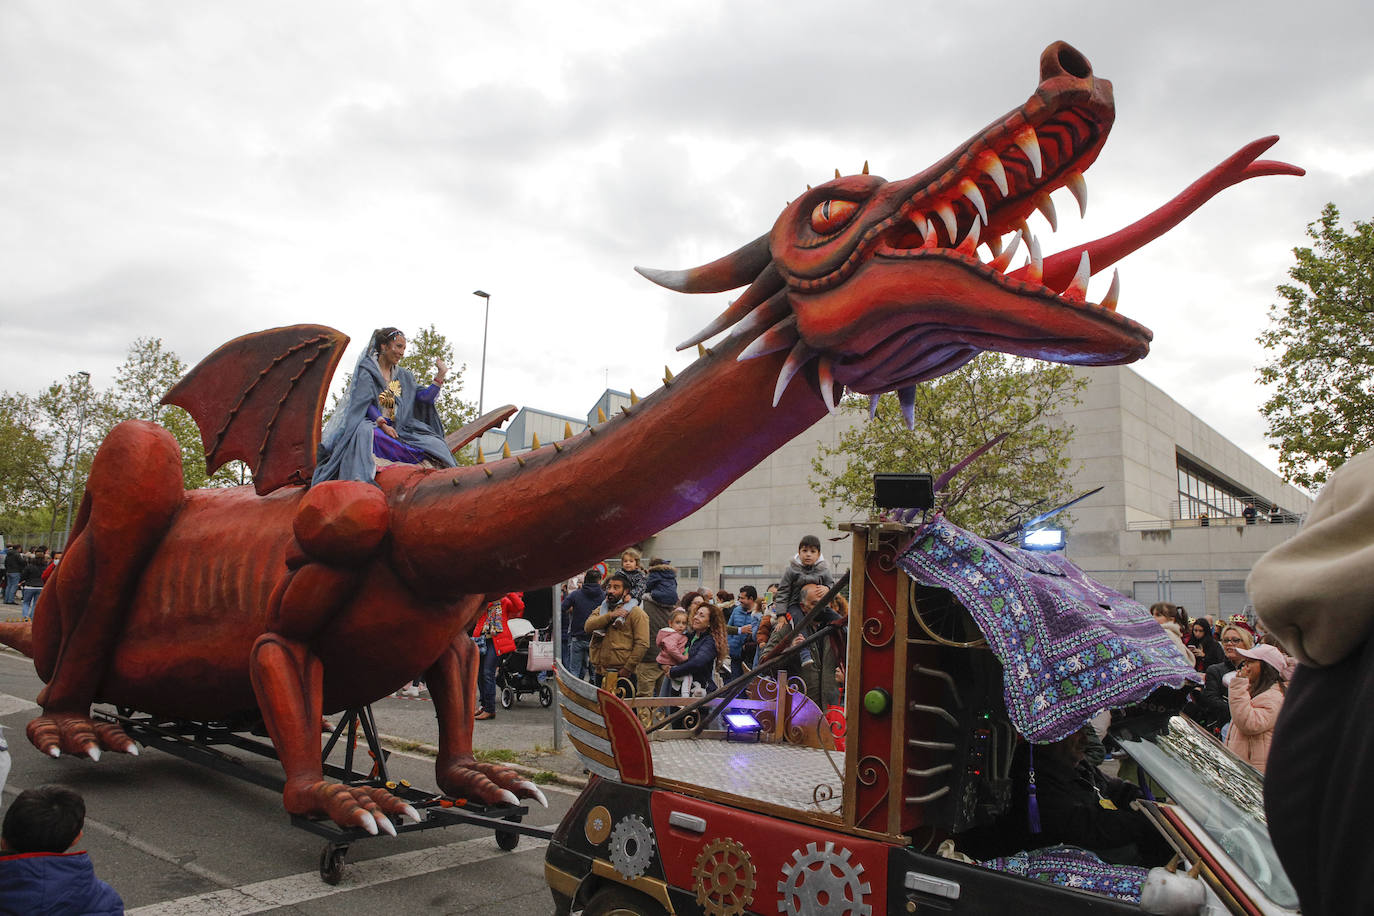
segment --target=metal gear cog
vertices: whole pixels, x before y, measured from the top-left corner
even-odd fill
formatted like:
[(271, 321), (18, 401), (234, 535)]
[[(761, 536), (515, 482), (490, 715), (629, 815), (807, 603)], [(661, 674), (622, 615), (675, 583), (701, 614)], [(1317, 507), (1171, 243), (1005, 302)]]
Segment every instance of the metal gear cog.
[(860, 863), (851, 863), (851, 850), (842, 847), (837, 851), (834, 843), (827, 840), (821, 848), (815, 843), (808, 844), (806, 851), (793, 850), (792, 861), (782, 867), (783, 879), (778, 882), (779, 912), (794, 916), (871, 916), (872, 908), (865, 898), (871, 893), (871, 886), (861, 878), (865, 867)]
[(695, 897), (709, 916), (742, 916), (752, 900), (756, 888), (755, 871), (748, 852), (743, 845), (729, 837), (721, 837), (708, 842), (700, 852), (693, 869)]
[(652, 859), (654, 846), (654, 837), (648, 825), (639, 815), (631, 814), (619, 820), (611, 831), (610, 842), (610, 862), (619, 874), (628, 881), (644, 875)]

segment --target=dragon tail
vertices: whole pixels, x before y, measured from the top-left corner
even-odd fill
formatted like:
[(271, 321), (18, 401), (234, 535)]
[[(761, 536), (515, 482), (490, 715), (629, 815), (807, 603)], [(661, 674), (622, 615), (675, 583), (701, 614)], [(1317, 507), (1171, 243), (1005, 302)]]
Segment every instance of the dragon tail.
[(0, 643), (13, 648), (29, 658), (33, 658), (33, 641), (32, 626), (25, 622), (5, 622), (0, 624)]

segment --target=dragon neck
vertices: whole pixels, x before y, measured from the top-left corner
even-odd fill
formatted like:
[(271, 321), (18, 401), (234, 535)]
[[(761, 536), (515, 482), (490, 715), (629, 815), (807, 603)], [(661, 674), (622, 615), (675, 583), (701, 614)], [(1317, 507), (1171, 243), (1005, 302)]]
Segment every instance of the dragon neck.
[(827, 413), (813, 369), (807, 366), (793, 378), (778, 406), (772, 406), (773, 392), (787, 353), (780, 352), (742, 362), (735, 359), (745, 343), (731, 338), (625, 412), (570, 439), (493, 463), (441, 471), (388, 471), (378, 478), (392, 502), (393, 562), (410, 572), (408, 579), (440, 594), (480, 592), (489, 594), (558, 582), (691, 514)]

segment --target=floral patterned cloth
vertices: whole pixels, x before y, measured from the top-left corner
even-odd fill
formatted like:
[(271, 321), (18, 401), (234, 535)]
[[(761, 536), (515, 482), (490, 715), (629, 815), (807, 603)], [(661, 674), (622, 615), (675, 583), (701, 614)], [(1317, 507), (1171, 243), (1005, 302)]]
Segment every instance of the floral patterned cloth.
[(1104, 709), (1124, 708), (1140, 702), (1161, 686), (1179, 687), (1188, 682), (1201, 682), (1201, 677), (1183, 662), (1169, 636), (1142, 605), (1094, 581), (1059, 554), (1033, 552), (985, 540), (942, 519), (927, 526), (898, 561), (917, 583), (949, 590), (968, 611), (1004, 667), (1004, 693), (1009, 717), (1019, 732), (1031, 741), (1045, 743), (1066, 737)]
[(1129, 902), (1138, 902), (1149, 870), (1142, 867), (1108, 864), (1088, 850), (1062, 845), (997, 858), (977, 863), (982, 867), (1030, 878), (1063, 887), (1100, 893)]

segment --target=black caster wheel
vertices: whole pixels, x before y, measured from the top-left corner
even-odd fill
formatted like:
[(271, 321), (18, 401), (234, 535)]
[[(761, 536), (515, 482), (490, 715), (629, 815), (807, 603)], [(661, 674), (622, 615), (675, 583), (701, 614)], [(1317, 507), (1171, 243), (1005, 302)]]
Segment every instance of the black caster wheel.
[(330, 843), (323, 846), (320, 862), (320, 876), (323, 881), (331, 885), (337, 885), (341, 879), (349, 845), (339, 845)]
[(546, 684), (539, 687), (539, 699), (541, 706), (546, 708), (552, 705), (553, 699), (552, 689)]
[[(516, 848), (520, 838), (520, 834), (509, 831), (503, 831), (498, 829), (495, 833), (495, 837), (498, 847), (504, 851), (510, 851)], [(507, 819), (518, 823), (521, 818), (518, 816)]]
[(500, 704), (505, 709), (510, 709), (516, 698), (515, 691), (511, 688), (507, 687), (501, 689), (500, 698)]

